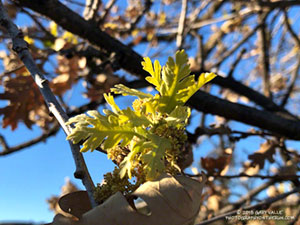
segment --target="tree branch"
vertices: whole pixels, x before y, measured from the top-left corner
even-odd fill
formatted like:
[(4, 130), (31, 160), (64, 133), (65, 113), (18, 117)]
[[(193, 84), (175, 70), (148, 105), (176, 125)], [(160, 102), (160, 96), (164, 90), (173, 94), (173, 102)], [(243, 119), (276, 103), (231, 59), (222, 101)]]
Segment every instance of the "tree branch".
[(241, 41), (236, 44), (229, 50), (223, 54), (217, 62), (212, 65), (210, 69), (215, 67), (219, 67), (224, 60), (228, 58), (230, 56), (243, 44), (253, 35), (254, 35), (257, 30), (259, 29), (260, 25), (259, 23), (254, 29), (249, 32), (243, 37)]
[(200, 90), (188, 101), (188, 104), (197, 110), (207, 113), (218, 115), (226, 118), (230, 120), (234, 120), (238, 121), (255, 126), (260, 128), (274, 132), (275, 134), (279, 134), (291, 139), (300, 140), (300, 122), (294, 120), (286, 119), (280, 116), (274, 114), (270, 112), (256, 109), (240, 104), (227, 101), (211, 95), (204, 92)]
[(262, 67), (263, 87), (263, 91), (264, 95), (272, 99), (271, 87), (270, 80), (270, 71), (269, 52), (269, 38), (267, 38), (267, 34), (266, 19), (268, 13), (264, 13), (262, 12), (258, 14), (258, 20), (261, 25), (260, 26), (258, 32), (258, 36), (260, 40), (259, 42), (258, 40), (259, 45), (260, 55), (260, 64)]
[(243, 48), (238, 55), (235, 61), (234, 61), (230, 67), (230, 71), (229, 71), (227, 76), (228, 78), (232, 78), (233, 77), (233, 73), (234, 73), (236, 67), (242, 58), (242, 56), (246, 53), (246, 49), (244, 48)]
[[(18, 29), (16, 25), (12, 22), (8, 15), (3, 6), (2, 1), (0, 1), (0, 25), (6, 28), (7, 31), (12, 40), (13, 44), (13, 50), (17, 53), (19, 57), (33, 77), (43, 96), (51, 113), (55, 116), (61, 126), (67, 135), (71, 133), (71, 126), (67, 126), (65, 123), (68, 121), (68, 117), (61, 106), (58, 102), (54, 95), (49, 87), (48, 82), (38, 68), (28, 49), (28, 44), (24, 41), (22, 32)], [(81, 179), (86, 188), (93, 206), (96, 206), (96, 203), (93, 197), (94, 184), (90, 176), (85, 163), (82, 155), (79, 150), (79, 146), (74, 144), (70, 141), (69, 141), (76, 167), (76, 172), (75, 170), (74, 176)]]
[(249, 201), (259, 194), (261, 192), (272, 185), (276, 183), (276, 180), (270, 180), (266, 182), (255, 188), (250, 190), (248, 193), (243, 196), (238, 200), (232, 204), (226, 206), (221, 209), (218, 213), (219, 215), (231, 211), (240, 207), (248, 201)]
[(84, 39), (88, 40), (91, 44), (96, 46), (109, 55), (112, 53), (116, 54), (119, 61), (120, 66), (125, 70), (130, 73), (138, 76), (142, 78), (147, 77), (147, 72), (142, 69), (141, 62), (143, 59), (141, 56), (129, 47), (123, 44), (119, 41), (111, 37), (106, 33), (102, 31), (98, 28), (96, 24), (90, 22), (85, 20), (79, 15), (70, 9), (60, 2), (55, 0), (50, 0), (44, 1), (41, 5), (39, 0), (12, 0), (18, 5), (27, 7), (41, 14), (50, 18), (64, 29), (83, 38)]
[(86, 0), (86, 3), (85, 8), (83, 14), (85, 19), (88, 20), (94, 20), (96, 18), (99, 7), (101, 5), (102, 1), (100, 0)]
[(291, 81), (284, 96), (283, 97), (282, 102), (281, 100), (280, 106), (283, 107), (287, 104), (288, 100), (294, 89), (297, 79), (299, 75), (300, 65), (300, 54), (298, 54), (298, 61), (294, 70), (292, 74)]
[[(300, 66), (300, 55), (298, 55), (298, 61), (293, 74), (292, 75), (291, 82), (287, 89), (287, 90), (281, 102), (280, 106), (283, 107), (286, 105), (291, 94), (292, 93), (298, 77)], [(300, 40), (298, 36), (292, 28), (291, 23), (290, 25), (288, 15), (286, 11), (284, 11), (284, 22), (286, 27), (288, 31), (291, 35), (295, 42), (298, 48), (299, 50), (300, 48)]]
[(180, 16), (178, 24), (178, 27), (176, 41), (176, 45), (178, 49), (181, 49), (182, 47), (183, 42), (184, 38), (184, 30), (186, 18), (188, 4), (188, 0), (182, 0), (182, 3)]
[[(235, 80), (234, 78), (218, 76), (212, 80), (211, 83), (216, 84), (224, 88), (228, 88), (236, 93), (246, 97), (250, 100), (267, 110), (273, 112), (277, 112), (281, 116), (286, 118), (298, 120), (298, 118), (286, 110), (279, 106), (274, 103), (273, 101), (262, 94), (245, 85), (240, 82)], [(201, 71), (193, 71), (193, 73), (197, 76), (198, 76), (203, 72)]]
[[(80, 36), (108, 53), (115, 52), (119, 57), (119, 63), (121, 67), (130, 73), (138, 76), (144, 79), (148, 74), (143, 70), (141, 65), (142, 57), (130, 48), (110, 36), (82, 18), (77, 14), (59, 2), (54, 0), (45, 1), (44, 4), (40, 4), (38, 0), (19, 0), (18, 3), (22, 6), (28, 7), (50, 18), (65, 29), (75, 34)], [(221, 116), (228, 115), (228, 119), (232, 119), (275, 132), (293, 139), (298, 139), (300, 126), (296, 123), (288, 119), (286, 119), (268, 112), (258, 110), (238, 104), (231, 103), (212, 96), (203, 92), (198, 92), (196, 96), (194, 96), (190, 102), (191, 106), (199, 110), (208, 113), (216, 114)], [(265, 108), (271, 111), (288, 112), (283, 110), (274, 103), (261, 94), (246, 86), (236, 81), (218, 76), (212, 82), (224, 87), (226, 86), (234, 91), (247, 97)], [(290, 113), (284, 113), (284, 116), (291, 118)], [(272, 121), (269, 118), (277, 119)], [(234, 115), (230, 114), (235, 111)], [(56, 13), (52, 13), (54, 9)], [(73, 25), (77, 23), (77, 27)], [(258, 111), (258, 115), (254, 114)], [(281, 123), (276, 122), (281, 120)], [(198, 104), (202, 101), (201, 105)], [(269, 117), (265, 115), (271, 115)], [(221, 107), (218, 106), (219, 103)]]
[(296, 193), (300, 191), (300, 187), (298, 187), (294, 189), (293, 190), (286, 193), (281, 194), (275, 197), (266, 199), (266, 200), (260, 202), (260, 203), (250, 206), (242, 207), (241, 209), (232, 211), (218, 216), (212, 218), (208, 220), (206, 220), (196, 225), (204, 225), (209, 224), (216, 221), (221, 220), (229, 216), (231, 216), (235, 215), (239, 212), (245, 210), (245, 211), (249, 210), (258, 209), (266, 209), (273, 203), (283, 199), (287, 197), (292, 194)]
[(53, 126), (49, 131), (44, 133), (39, 136), (21, 144), (11, 147), (7, 146), (9, 145), (7, 143), (5, 147), (3, 144), (3, 148), (0, 152), (0, 156), (4, 156), (9, 154), (14, 153), (36, 144), (42, 141), (43, 141), (49, 137), (50, 137), (56, 134), (59, 130), (59, 126), (57, 124)]
[(106, 5), (103, 13), (97, 23), (98, 26), (100, 26), (100, 24), (104, 22), (109, 14), (110, 11), (114, 4), (115, 4), (116, 0), (109, 0)]
[[(239, 173), (241, 174), (233, 175), (229, 175), (211, 174), (207, 174), (208, 177), (210, 177), (224, 179), (231, 179), (244, 177), (251, 178), (268, 179), (281, 180), (279, 181), (286, 180), (299, 179), (300, 177), (300, 175), (262, 175), (258, 174), (250, 175), (243, 173)], [(184, 174), (190, 177), (201, 177), (201, 174)]]

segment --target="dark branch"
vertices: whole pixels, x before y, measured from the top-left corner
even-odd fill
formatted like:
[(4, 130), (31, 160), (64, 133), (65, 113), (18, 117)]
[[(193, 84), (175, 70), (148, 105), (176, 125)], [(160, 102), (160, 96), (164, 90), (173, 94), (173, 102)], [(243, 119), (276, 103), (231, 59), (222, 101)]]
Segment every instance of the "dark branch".
[(26, 148), (32, 146), (41, 142), (52, 136), (53, 136), (58, 132), (60, 127), (56, 124), (47, 132), (44, 133), (39, 136), (21, 144), (11, 147), (9, 147), (6, 143), (6, 148), (4, 145), (2, 151), (0, 151), (0, 156), (2, 156), (9, 155), (9, 154), (17, 152)]

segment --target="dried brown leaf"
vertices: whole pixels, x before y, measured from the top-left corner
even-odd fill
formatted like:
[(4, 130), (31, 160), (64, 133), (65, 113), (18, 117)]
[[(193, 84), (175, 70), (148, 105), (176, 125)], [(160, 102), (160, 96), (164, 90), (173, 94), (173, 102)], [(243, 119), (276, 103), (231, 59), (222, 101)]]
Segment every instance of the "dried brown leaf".
[(33, 80), (31, 76), (18, 76), (14, 78), (7, 77), (3, 83), (4, 89), (4, 93), (0, 93), (0, 99), (9, 101), (7, 107), (0, 108), (0, 115), (4, 115), (2, 124), (3, 128), (10, 126), (12, 130), (16, 129), (19, 122), (22, 122), (29, 128), (36, 123), (42, 127), (47, 129), (49, 124), (53, 119), (49, 117), (46, 107), (45, 107), (43, 98), (38, 88)]
[[(54, 94), (62, 96), (65, 92), (71, 89), (73, 85), (77, 82), (78, 74), (82, 69), (80, 66), (82, 62), (79, 57), (75, 56), (71, 58), (67, 58), (61, 55), (57, 56), (58, 66), (55, 72), (59, 75), (58, 76), (54, 78), (50, 84), (50, 86)], [(67, 44), (67, 48), (68, 47), (72, 46), (68, 43)]]
[(123, 195), (119, 191), (101, 205), (85, 213), (79, 221), (73, 221), (61, 215), (57, 215), (54, 219), (52, 225), (116, 225), (137, 225), (135, 224), (152, 225), (154, 224), (159, 225), (187, 225), (193, 222), (199, 210), (201, 203), (202, 190), (207, 178), (205, 178), (200, 182), (194, 180), (183, 176), (176, 176), (176, 178), (165, 174), (157, 181), (147, 182), (138, 188), (133, 194), (135, 196), (143, 199), (150, 211), (148, 216), (139, 212), (131, 206)]
[(201, 165), (208, 173), (209, 174), (220, 174), (224, 175), (224, 172), (228, 170), (228, 167), (230, 163), (232, 155), (230, 154), (224, 154), (224, 155), (217, 158), (205, 157), (207, 158), (201, 158)]
[(277, 146), (275, 142), (271, 141), (268, 140), (268, 141), (262, 144), (261, 145), (259, 150), (253, 154), (249, 155), (248, 158), (252, 161), (250, 166), (253, 167), (257, 166), (258, 164), (260, 169), (264, 168), (265, 162), (267, 160), (271, 163), (275, 162), (274, 161), (273, 156), (275, 154), (276, 146)]
[(88, 195), (86, 191), (75, 191), (77, 192), (72, 192), (68, 194), (63, 196), (59, 199), (58, 203), (60, 207), (64, 212), (69, 213), (74, 216), (78, 218), (81, 218), (82, 215), (88, 211), (92, 209), (91, 203), (90, 203)]

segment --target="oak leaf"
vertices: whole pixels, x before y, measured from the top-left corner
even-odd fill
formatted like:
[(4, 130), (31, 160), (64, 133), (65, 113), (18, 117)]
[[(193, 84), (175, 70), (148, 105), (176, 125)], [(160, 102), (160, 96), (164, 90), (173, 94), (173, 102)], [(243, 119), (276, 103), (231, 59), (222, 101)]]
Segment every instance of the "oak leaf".
[(16, 129), (19, 122), (22, 122), (29, 128), (36, 123), (42, 127), (47, 129), (48, 125), (53, 119), (49, 117), (47, 110), (45, 106), (43, 98), (39, 90), (31, 76), (18, 76), (14, 78), (7, 77), (3, 83), (4, 89), (4, 93), (0, 93), (0, 100), (8, 100), (8, 105), (4, 107), (0, 108), (0, 115), (4, 115), (2, 124), (3, 128), (10, 126), (12, 130)]
[[(147, 208), (147, 213), (145, 214), (145, 210), (140, 209), (140, 205), (132, 203), (132, 198), (125, 198), (119, 191), (102, 204), (94, 208), (79, 216), (81, 218), (77, 221), (72, 220), (61, 215), (57, 215), (54, 219), (52, 225), (92, 225), (134, 225), (138, 224), (149, 225), (187, 225), (193, 223), (197, 215), (201, 205), (202, 190), (206, 181), (206, 177), (202, 177), (202, 181), (200, 182), (184, 176), (177, 176), (173, 177), (164, 173), (157, 181), (148, 181), (138, 188), (132, 195), (143, 200), (142, 202), (144, 203), (142, 207)], [(79, 206), (74, 205), (75, 208)]]
[(230, 164), (232, 155), (230, 154), (224, 154), (224, 155), (217, 158), (208, 157), (204, 158), (201, 158), (201, 165), (208, 173), (209, 174), (220, 174), (224, 175), (225, 172), (226, 174), (229, 164)]
[(273, 156), (275, 153), (276, 148), (277, 146), (275, 142), (271, 141), (268, 140), (268, 141), (262, 144), (261, 145), (259, 150), (252, 154), (248, 156), (249, 160), (251, 160), (251, 166), (254, 167), (258, 164), (260, 169), (264, 168), (265, 162), (267, 160), (271, 163), (275, 162), (274, 161)]
[(65, 92), (72, 88), (73, 84), (77, 83), (78, 73), (80, 69), (79, 64), (79, 57), (75, 56), (70, 59), (67, 58), (63, 56), (59, 56), (57, 57), (58, 63), (58, 67), (56, 70), (56, 74), (57, 72), (58, 76), (54, 78), (50, 84), (50, 86), (54, 94), (62, 96)]

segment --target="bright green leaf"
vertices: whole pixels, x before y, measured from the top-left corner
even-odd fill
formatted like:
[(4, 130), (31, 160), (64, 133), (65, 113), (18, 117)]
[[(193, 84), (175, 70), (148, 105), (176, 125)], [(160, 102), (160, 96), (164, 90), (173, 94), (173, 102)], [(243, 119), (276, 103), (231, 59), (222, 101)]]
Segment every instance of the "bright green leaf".
[(116, 104), (114, 100), (114, 97), (109, 93), (108, 95), (106, 94), (103, 95), (106, 101), (110, 106), (112, 108), (113, 112), (117, 114), (121, 111), (117, 105)]
[(151, 61), (149, 57), (145, 57), (143, 62), (142, 63), (143, 69), (148, 72), (151, 76), (146, 77), (145, 79), (150, 83), (154, 85), (158, 91), (160, 91), (161, 81), (161, 66), (157, 59), (156, 61), (155, 59), (154, 65), (154, 69)]
[(75, 123), (75, 128), (73, 129), (71, 134), (67, 136), (67, 140), (72, 140), (75, 144), (81, 142), (79, 141), (84, 141), (83, 146), (80, 151), (84, 152), (90, 150), (92, 151), (98, 147), (103, 143), (104, 149), (111, 148), (121, 143), (121, 147), (127, 145), (133, 138), (135, 136), (143, 138), (142, 134), (144, 133), (142, 128), (132, 128), (132, 126), (127, 126), (125, 125), (121, 126), (117, 123), (118, 121), (112, 116), (103, 116), (96, 111), (89, 111), (88, 113), (90, 116), (83, 114), (76, 116), (69, 120), (68, 124)]
[(149, 98), (154, 97), (150, 94), (149, 94), (142, 92), (138, 90), (129, 88), (122, 84), (117, 84), (119, 85), (115, 85), (114, 88), (110, 88), (112, 89), (110, 90), (116, 94), (122, 94), (124, 96), (130, 95), (132, 96), (136, 96), (142, 99), (145, 98)]

